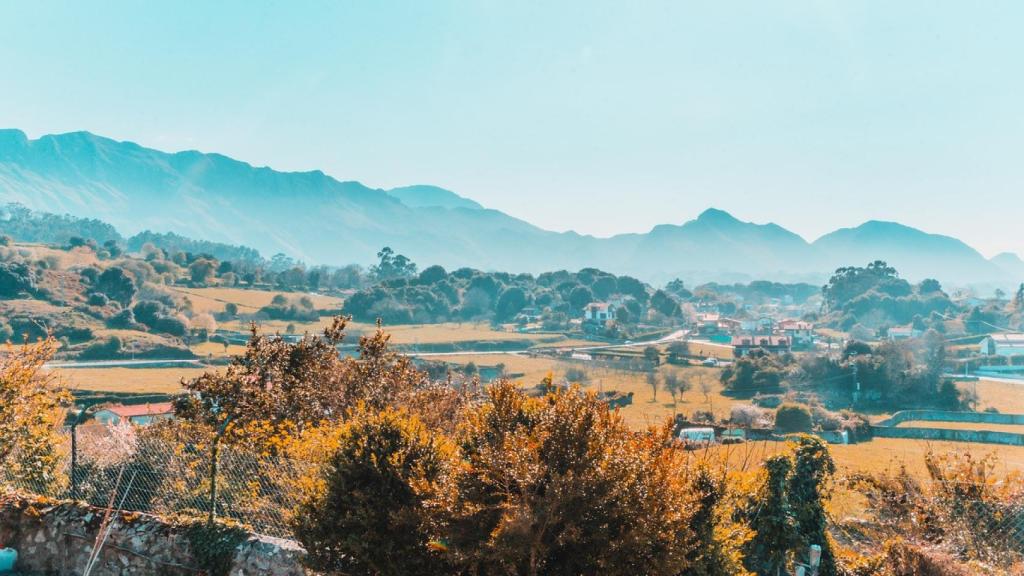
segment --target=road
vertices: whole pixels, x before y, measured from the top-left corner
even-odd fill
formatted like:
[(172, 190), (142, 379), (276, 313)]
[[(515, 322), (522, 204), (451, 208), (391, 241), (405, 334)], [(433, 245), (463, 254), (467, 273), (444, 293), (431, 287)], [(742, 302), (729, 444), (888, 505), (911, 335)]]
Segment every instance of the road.
[(202, 360), (198, 359), (149, 359), (145, 360), (114, 360), (80, 361), (54, 362), (44, 364), (44, 367), (49, 369), (60, 368), (66, 368), (70, 369), (81, 368), (135, 367), (151, 365), (201, 365)]
[[(47, 363), (44, 367), (69, 369), (90, 368), (137, 367), (160, 365), (198, 366), (203, 364), (203, 359), (149, 359), (145, 360), (118, 360), (72, 361)], [(565, 347), (560, 349), (582, 352), (604, 350), (636, 348), (665, 344), (678, 341), (703, 342), (699, 340), (686, 340), (687, 330), (679, 330), (656, 340), (618, 344), (603, 344), (579, 347)], [(507, 355), (525, 355), (529, 350), (506, 351), (484, 350), (465, 350), (467, 351), (410, 353), (406, 355), (420, 358), (454, 356), (477, 356), (502, 354)]]

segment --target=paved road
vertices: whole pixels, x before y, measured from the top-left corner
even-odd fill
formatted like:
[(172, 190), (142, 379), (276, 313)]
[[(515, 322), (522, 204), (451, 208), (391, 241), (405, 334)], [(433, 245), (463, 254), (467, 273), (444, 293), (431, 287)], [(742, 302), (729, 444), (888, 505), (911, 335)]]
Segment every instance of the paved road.
[(81, 361), (51, 362), (43, 365), (47, 368), (94, 368), (117, 367), (134, 367), (152, 365), (165, 365), (169, 364), (178, 365), (201, 365), (201, 359), (148, 359), (146, 360), (115, 360)]

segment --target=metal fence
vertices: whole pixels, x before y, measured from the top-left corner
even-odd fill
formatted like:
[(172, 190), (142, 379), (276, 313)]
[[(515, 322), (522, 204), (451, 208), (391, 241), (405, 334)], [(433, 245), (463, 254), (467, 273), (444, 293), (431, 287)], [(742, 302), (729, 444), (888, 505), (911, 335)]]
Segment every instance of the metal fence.
[(72, 459), (69, 441), (55, 473), (41, 480), (8, 468), (0, 471), (0, 485), (58, 499), (74, 499), (97, 506), (164, 515), (186, 515), (207, 518), (213, 513), (217, 518), (235, 520), (257, 533), (280, 538), (292, 538), (291, 520), (316, 472), (315, 464), (285, 458), (259, 456), (231, 446), (219, 446), (214, 469), (213, 450), (208, 446), (140, 439), (122, 454), (101, 454), (96, 457), (87, 457), (79, 451), (72, 475)]

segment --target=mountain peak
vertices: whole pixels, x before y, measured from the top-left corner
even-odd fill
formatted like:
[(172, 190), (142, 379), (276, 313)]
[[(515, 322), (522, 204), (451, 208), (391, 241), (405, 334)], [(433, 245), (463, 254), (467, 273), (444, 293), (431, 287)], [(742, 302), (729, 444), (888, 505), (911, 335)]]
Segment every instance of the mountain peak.
[(707, 209), (700, 214), (696, 220), (699, 222), (712, 223), (737, 223), (740, 221), (726, 211), (711, 207)]

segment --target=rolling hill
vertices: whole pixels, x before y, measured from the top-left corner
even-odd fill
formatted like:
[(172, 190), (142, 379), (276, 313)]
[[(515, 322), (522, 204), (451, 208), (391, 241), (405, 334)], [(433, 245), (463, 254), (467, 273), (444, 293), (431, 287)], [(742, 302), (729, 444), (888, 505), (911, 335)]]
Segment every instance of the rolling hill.
[(0, 130), (0, 201), (20, 203), (35, 210), (94, 218), (114, 225), (121, 233), (172, 232), (198, 239), (251, 246), (267, 256), (281, 252), (313, 264), (369, 263), (385, 244), (423, 264), (533, 272), (593, 266), (659, 283), (679, 276), (690, 282), (762, 279), (822, 282), (834, 268), (881, 259), (890, 261), (910, 279), (933, 277), (952, 283), (986, 283), (1019, 281), (1013, 261), (991, 262), (960, 241), (892, 223), (874, 222), (833, 232), (812, 243), (778, 225), (743, 222), (723, 211), (710, 209), (688, 223), (659, 225), (646, 233), (599, 238), (573, 233), (548, 231), (439, 187), (420, 185), (385, 190), (371, 188), (355, 181), (340, 181), (321, 172), (282, 172), (252, 165), (222, 155), (192, 151), (168, 153), (79, 131), (30, 139), (19, 130)]

